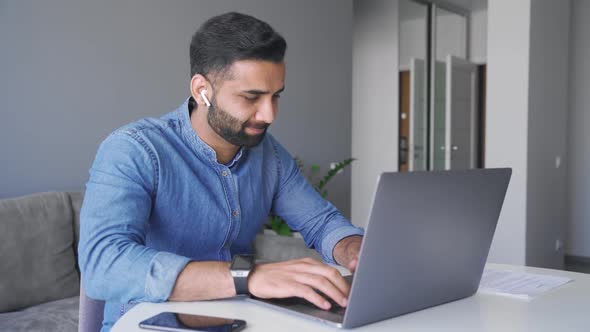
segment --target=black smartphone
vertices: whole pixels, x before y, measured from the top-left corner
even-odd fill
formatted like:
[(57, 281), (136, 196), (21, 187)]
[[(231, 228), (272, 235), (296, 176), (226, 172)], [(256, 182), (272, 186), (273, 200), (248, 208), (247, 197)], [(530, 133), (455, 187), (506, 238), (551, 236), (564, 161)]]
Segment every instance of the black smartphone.
[(244, 320), (226, 318), (200, 315), (188, 314), (169, 312), (164, 312), (149, 318), (139, 323), (140, 328), (159, 331), (195, 331), (218, 332), (231, 332), (240, 331), (245, 328), (246, 324)]

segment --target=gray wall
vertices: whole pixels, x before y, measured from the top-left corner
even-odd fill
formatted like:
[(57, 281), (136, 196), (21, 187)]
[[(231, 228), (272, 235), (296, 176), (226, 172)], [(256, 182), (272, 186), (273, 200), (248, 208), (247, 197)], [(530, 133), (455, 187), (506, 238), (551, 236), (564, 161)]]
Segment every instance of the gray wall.
[[(287, 39), (289, 46), (287, 57), (287, 88), (281, 100), (279, 115), (271, 131), (290, 151), (309, 163), (320, 163), (326, 171), (328, 163), (350, 157), (351, 108), (350, 104), (352, 8), (352, 0), (295, 1), (285, 0), (146, 1), (140, 0), (78, 1), (73, 0), (35, 1), (0, 0), (0, 111), (2, 115), (0, 125), (0, 198), (52, 190), (82, 190), (98, 145), (109, 132), (130, 121), (149, 116), (158, 116), (175, 108), (188, 96), (189, 69), (188, 48), (191, 36), (199, 25), (210, 16), (228, 11), (239, 11), (252, 14), (268, 22)], [(329, 190), (332, 201), (348, 216), (350, 197), (350, 170), (336, 177)]]
[(570, 75), (569, 79), (570, 95), (569, 131), (568, 144), (569, 151), (567, 160), (568, 172), (568, 199), (569, 221), (568, 226), (567, 253), (571, 255), (590, 257), (590, 129), (590, 75), (590, 32), (590, 22), (587, 17), (590, 12), (590, 1), (584, 0), (573, 0), (572, 5), (570, 63)]
[(374, 194), (378, 175), (384, 171), (398, 171), (398, 93), (399, 89), (398, 66), (398, 0), (354, 0), (353, 60), (352, 127), (352, 154), (360, 160), (353, 165), (352, 174), (352, 222), (362, 226), (366, 225), (372, 198)]
[(566, 198), (566, 167), (562, 163), (566, 156), (568, 93), (568, 70), (570, 19), (570, 1), (536, 0), (531, 2), (529, 84), (529, 101), (527, 201), (526, 264), (530, 266), (548, 267), (561, 269), (564, 265), (564, 250), (556, 250), (556, 241), (564, 242), (567, 219)]

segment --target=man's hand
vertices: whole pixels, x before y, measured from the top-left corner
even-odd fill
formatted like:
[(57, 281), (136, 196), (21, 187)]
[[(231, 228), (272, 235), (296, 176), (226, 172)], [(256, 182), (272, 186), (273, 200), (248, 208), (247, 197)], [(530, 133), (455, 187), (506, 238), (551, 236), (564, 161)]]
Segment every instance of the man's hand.
[(340, 265), (345, 267), (351, 271), (351, 272), (355, 272), (358, 262), (358, 258), (361, 244), (362, 240), (362, 236), (357, 235), (353, 235), (345, 238), (339, 241), (334, 248), (333, 252), (333, 256), (336, 262)]
[(350, 288), (348, 284), (341, 275), (337, 269), (310, 258), (302, 258), (304, 259), (293, 260), (276, 263), (260, 264), (252, 271), (248, 279), (248, 287), (251, 294), (260, 298), (274, 298), (301, 297), (321, 308), (327, 310), (331, 307), (330, 303), (316, 292), (317, 290), (330, 297), (337, 303), (344, 307), (347, 305)]

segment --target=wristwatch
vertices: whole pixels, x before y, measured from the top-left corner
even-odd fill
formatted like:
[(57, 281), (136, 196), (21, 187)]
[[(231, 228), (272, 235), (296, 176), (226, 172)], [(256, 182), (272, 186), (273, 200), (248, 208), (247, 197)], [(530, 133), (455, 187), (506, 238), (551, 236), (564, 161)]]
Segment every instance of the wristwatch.
[(231, 275), (232, 275), (237, 295), (249, 295), (248, 284), (248, 277), (250, 273), (254, 267), (254, 255), (234, 255), (230, 267)]

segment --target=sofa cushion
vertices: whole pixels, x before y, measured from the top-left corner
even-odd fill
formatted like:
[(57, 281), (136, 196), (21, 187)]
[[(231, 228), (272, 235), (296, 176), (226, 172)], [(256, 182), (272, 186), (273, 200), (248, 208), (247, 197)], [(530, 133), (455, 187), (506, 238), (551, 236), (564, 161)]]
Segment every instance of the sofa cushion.
[(74, 252), (76, 259), (77, 263), (77, 249), (79, 240), (80, 224), (80, 213), (83, 201), (84, 196), (84, 192), (68, 192), (73, 212), (74, 230)]
[(54, 300), (75, 296), (79, 291), (79, 278), (76, 268), (73, 248), (74, 236), (72, 208), (67, 193), (43, 193), (12, 199), (0, 200), (0, 312), (11, 311)]
[(0, 314), (0, 331), (23, 332), (78, 332), (78, 297), (76, 296), (34, 306), (21, 311)]
[(274, 262), (310, 257), (320, 261), (322, 261), (321, 256), (313, 249), (307, 248), (303, 239), (303, 238), (282, 236), (274, 234), (257, 234), (254, 243), (254, 249), (257, 262)]

